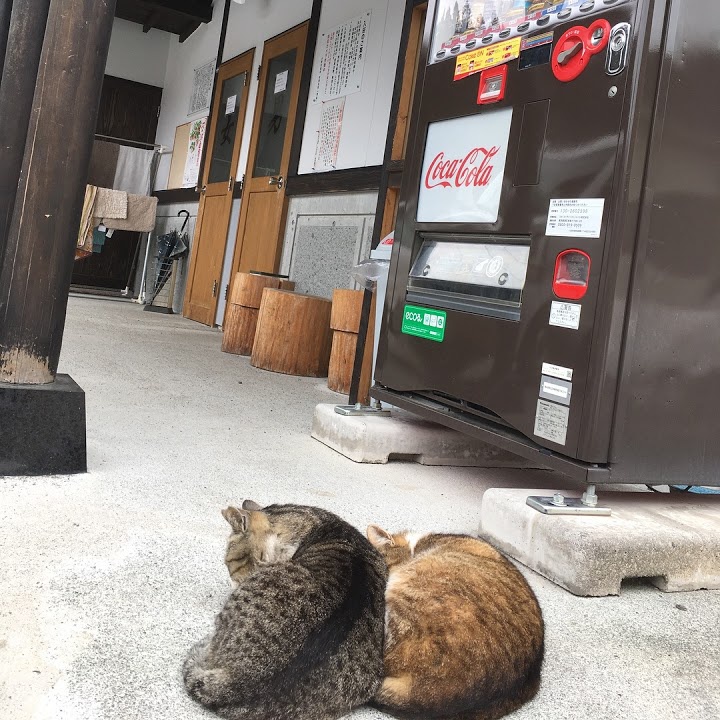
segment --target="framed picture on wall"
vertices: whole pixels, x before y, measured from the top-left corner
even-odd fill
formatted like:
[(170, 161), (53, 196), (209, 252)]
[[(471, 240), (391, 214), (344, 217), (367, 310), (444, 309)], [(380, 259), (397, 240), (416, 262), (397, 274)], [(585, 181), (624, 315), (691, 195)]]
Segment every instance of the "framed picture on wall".
[(193, 83), (188, 114), (190, 116), (210, 109), (215, 73), (215, 61), (212, 60), (207, 63), (194, 69)]

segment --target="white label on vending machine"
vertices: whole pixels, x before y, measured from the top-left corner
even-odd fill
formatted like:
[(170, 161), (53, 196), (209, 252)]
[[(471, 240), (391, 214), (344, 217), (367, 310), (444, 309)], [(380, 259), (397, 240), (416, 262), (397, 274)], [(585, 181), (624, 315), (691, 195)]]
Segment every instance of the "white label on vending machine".
[(512, 115), (512, 107), (434, 123), (429, 126), (419, 193), (417, 222), (442, 222), (495, 223), (498, 217)]
[(560, 445), (565, 445), (569, 418), (569, 408), (539, 398), (537, 406), (534, 429), (535, 435)]
[(577, 304), (553, 301), (551, 307), (549, 325), (554, 326), (567, 328), (576, 330), (579, 329), (582, 306)]
[(600, 238), (605, 199), (600, 198), (591, 199), (551, 199), (549, 209), (545, 235), (550, 236), (590, 238)]

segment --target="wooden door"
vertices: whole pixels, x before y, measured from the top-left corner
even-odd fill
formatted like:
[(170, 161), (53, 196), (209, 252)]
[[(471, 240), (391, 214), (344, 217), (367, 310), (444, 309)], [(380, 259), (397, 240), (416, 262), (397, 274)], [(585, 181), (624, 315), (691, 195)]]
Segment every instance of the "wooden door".
[(236, 178), (254, 54), (253, 50), (221, 65), (218, 73), (216, 94), (210, 122), (206, 160), (203, 173), (203, 182), (185, 298), (184, 316), (210, 326), (214, 324), (221, 289), (220, 285), (232, 207), (234, 182)]
[(233, 274), (238, 271), (277, 272), (281, 256), (283, 227), (287, 208), (285, 185), (288, 170), (308, 28), (307, 22), (265, 43), (251, 143), (243, 190), (243, 200), (233, 262)]

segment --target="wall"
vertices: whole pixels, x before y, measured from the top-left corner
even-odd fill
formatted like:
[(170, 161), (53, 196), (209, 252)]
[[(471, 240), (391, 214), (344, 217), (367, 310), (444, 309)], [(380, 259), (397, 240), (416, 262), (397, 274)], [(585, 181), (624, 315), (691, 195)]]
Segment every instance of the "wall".
[[(244, 4), (231, 3), (223, 62), (249, 50), (255, 48), (254, 65), (249, 92), (249, 100), (238, 172), (238, 178), (245, 173), (257, 87), (257, 69), (261, 62), (264, 41), (308, 19), (312, 9), (312, 0), (249, 0)], [(191, 116), (187, 114), (193, 79), (193, 70), (216, 57), (222, 22), (224, 0), (216, 0), (212, 23), (201, 26), (184, 44), (171, 43), (165, 80), (165, 89), (156, 142), (172, 147), (176, 127), (193, 119), (207, 115), (207, 111)], [(167, 156), (161, 163), (156, 184), (156, 189), (166, 189), (171, 157)]]
[(292, 199), (289, 207), (280, 272), (287, 275), (296, 282), (296, 291), (331, 298), (333, 289), (357, 287), (351, 276), (352, 268), (369, 256), (378, 193), (366, 192), (299, 197)]
[[(337, 170), (383, 164), (386, 137), (393, 92), (405, 6), (402, 0), (325, 0), (322, 10), (319, 35), (370, 10), (372, 14), (365, 66), (361, 91), (346, 96), (338, 156)], [(300, 174), (312, 173), (322, 104), (308, 105), (299, 170)], [(313, 87), (319, 71), (319, 57), (324, 48), (319, 38), (313, 69)]]
[(109, 53), (105, 73), (109, 75), (159, 87), (164, 87), (171, 42), (177, 43), (177, 36), (153, 28), (147, 33), (143, 33), (141, 25), (116, 18), (113, 24)]

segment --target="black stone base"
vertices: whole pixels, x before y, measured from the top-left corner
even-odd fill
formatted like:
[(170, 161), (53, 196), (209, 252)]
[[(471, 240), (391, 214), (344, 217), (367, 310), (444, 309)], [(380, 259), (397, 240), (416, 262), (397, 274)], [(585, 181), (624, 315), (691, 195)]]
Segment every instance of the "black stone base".
[(58, 375), (54, 383), (43, 385), (15, 385), (0, 383), (0, 476), (25, 476), (72, 474), (87, 472), (85, 393), (68, 375)]

